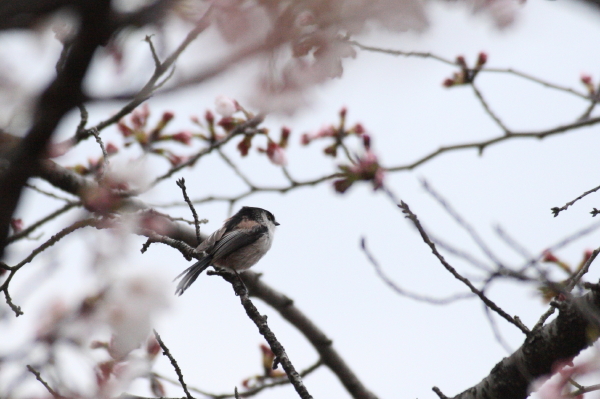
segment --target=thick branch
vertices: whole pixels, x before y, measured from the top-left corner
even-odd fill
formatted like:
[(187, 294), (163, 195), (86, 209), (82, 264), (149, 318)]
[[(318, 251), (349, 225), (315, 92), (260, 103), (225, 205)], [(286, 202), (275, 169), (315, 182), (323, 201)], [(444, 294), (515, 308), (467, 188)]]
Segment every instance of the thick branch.
[(494, 367), (488, 376), (475, 386), (454, 397), (454, 399), (519, 399), (528, 397), (531, 385), (536, 379), (550, 374), (557, 363), (571, 359), (577, 355), (591, 344), (589, 331), (597, 331), (600, 308), (600, 297), (597, 287), (586, 295), (559, 304), (559, 314), (556, 319), (547, 325), (533, 332), (519, 349), (510, 356), (505, 358)]

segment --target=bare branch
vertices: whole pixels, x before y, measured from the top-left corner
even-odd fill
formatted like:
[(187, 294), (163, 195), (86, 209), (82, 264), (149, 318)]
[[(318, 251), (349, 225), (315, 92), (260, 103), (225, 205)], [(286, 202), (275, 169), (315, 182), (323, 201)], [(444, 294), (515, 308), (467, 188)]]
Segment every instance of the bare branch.
[(241, 303), (250, 319), (255, 323), (260, 333), (266, 340), (276, 357), (275, 361), (279, 361), (299, 396), (303, 399), (313, 399), (304, 385), (302, 378), (295, 369), (288, 356), (284, 348), (270, 329), (267, 323), (267, 317), (260, 314), (248, 296), (248, 290), (237, 273), (233, 274), (229, 272), (221, 272), (217, 271), (207, 273), (211, 275), (216, 273), (231, 284), (237, 296), (239, 296)]
[(194, 219), (196, 236), (198, 246), (201, 242), (200, 229), (200, 224), (197, 213), (187, 194), (185, 183), (185, 178), (180, 179), (175, 182), (181, 190), (185, 201), (188, 205), (192, 213)]
[(511, 134), (511, 132), (495, 113), (491, 109), (487, 102), (480, 91), (476, 86), (474, 82), (471, 82), (470, 84), (476, 96), (482, 105), (485, 111), (495, 122), (503, 131), (506, 135)]
[(509, 135), (503, 135), (494, 137), (490, 139), (478, 142), (474, 142), (444, 146), (426, 155), (411, 163), (398, 166), (388, 167), (385, 168), (386, 171), (398, 171), (411, 170), (444, 153), (454, 151), (466, 149), (477, 149), (480, 154), (489, 146), (509, 140), (518, 139), (528, 139), (535, 138), (540, 139), (578, 129), (584, 127), (595, 125), (600, 122), (600, 116), (582, 121), (578, 121), (545, 130), (541, 130), (536, 132), (514, 132)]
[(187, 386), (185, 382), (180, 368), (177, 362), (168, 349), (162, 340), (159, 334), (154, 330), (153, 330), (155, 337), (163, 351), (163, 355), (167, 356), (173, 367), (174, 368), (179, 380), (179, 382), (186, 395), (187, 399), (193, 399), (193, 397), (188, 390)]
[(458, 294), (445, 298), (434, 298), (411, 292), (400, 287), (385, 274), (378, 263), (368, 249), (366, 245), (366, 240), (363, 236), (361, 239), (361, 248), (376, 271), (376, 272), (381, 279), (398, 294), (418, 301), (438, 305), (448, 304), (463, 299), (469, 299), (474, 297), (473, 293)]
[(600, 186), (598, 186), (594, 188), (585, 192), (573, 200), (567, 203), (561, 207), (554, 207), (550, 210), (553, 214), (555, 218), (556, 217), (560, 214), (560, 212), (565, 210), (581, 199), (588, 195), (597, 191), (600, 190)]
[(70, 202), (66, 204), (61, 208), (53, 212), (47, 216), (34, 223), (25, 229), (6, 238), (7, 244), (9, 244), (15, 241), (28, 236), (30, 234), (36, 229), (49, 221), (54, 219), (60, 215), (68, 211), (73, 208), (81, 206), (83, 204), (79, 201), (74, 202)]
[(443, 256), (438, 252), (436, 246), (430, 239), (420, 223), (416, 215), (413, 213), (405, 202), (400, 201), (399, 207), (406, 216), (407, 218), (411, 220), (419, 232), (424, 242), (430, 247), (432, 252), (444, 267), (458, 280), (464, 284), (483, 301), (486, 306), (493, 310), (510, 323), (514, 325), (522, 331), (526, 336), (531, 332), (520, 323), (516, 322), (513, 317), (509, 315), (486, 296), (479, 290), (467, 279), (458, 273), (451, 265), (447, 263)]
[(63, 396), (60, 395), (49, 386), (47, 382), (43, 380), (40, 373), (36, 370), (30, 365), (26, 365), (27, 369), (33, 374), (34, 374), (36, 378), (46, 389), (55, 399), (63, 399)]

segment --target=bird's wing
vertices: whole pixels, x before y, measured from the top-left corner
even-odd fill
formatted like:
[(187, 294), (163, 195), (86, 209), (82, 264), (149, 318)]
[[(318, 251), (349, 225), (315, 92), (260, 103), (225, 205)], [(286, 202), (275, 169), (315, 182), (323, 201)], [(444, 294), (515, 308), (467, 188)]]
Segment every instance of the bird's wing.
[(199, 252), (205, 251), (209, 252), (212, 247), (222, 238), (226, 230), (225, 226), (222, 227), (214, 232), (203, 241), (200, 243), (196, 249)]
[(268, 231), (267, 227), (262, 225), (258, 225), (250, 229), (242, 229), (234, 230), (223, 235), (221, 239), (216, 244), (212, 252), (213, 259), (217, 259), (225, 257), (237, 250), (243, 247), (253, 243)]

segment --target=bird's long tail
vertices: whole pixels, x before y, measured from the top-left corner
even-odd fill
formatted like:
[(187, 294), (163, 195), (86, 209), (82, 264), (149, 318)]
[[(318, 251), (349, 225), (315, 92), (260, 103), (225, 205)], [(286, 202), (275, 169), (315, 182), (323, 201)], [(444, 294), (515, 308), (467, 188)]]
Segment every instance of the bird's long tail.
[(184, 271), (174, 279), (174, 281), (182, 277), (181, 281), (178, 283), (175, 294), (181, 296), (198, 277), (210, 264), (212, 260), (212, 256), (207, 256), (196, 263)]

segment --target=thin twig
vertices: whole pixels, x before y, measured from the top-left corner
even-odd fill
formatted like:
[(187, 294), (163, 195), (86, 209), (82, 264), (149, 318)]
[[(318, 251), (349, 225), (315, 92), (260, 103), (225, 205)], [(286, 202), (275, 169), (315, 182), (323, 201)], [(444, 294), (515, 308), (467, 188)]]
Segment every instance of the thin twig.
[(451, 303), (457, 301), (457, 300), (473, 298), (473, 293), (458, 294), (445, 298), (434, 298), (410, 292), (400, 287), (394, 282), (384, 273), (379, 264), (367, 248), (366, 240), (363, 236), (361, 239), (361, 248), (374, 268), (379, 277), (398, 294), (421, 302), (424, 302), (436, 305), (442, 305)]
[[(131, 112), (138, 106), (149, 98), (157, 88), (159, 79), (169, 70), (173, 71), (172, 66), (181, 54), (197, 37), (201, 33), (209, 26), (210, 8), (201, 19), (197, 22), (195, 27), (190, 31), (186, 37), (178, 47), (165, 61), (155, 68), (155, 71), (143, 88), (139, 90), (127, 104), (116, 113), (109, 118), (101, 122), (94, 126), (97, 131), (101, 131), (107, 127), (112, 125)], [(88, 138), (91, 134), (91, 128), (77, 133), (72, 140), (76, 143)], [(164, 83), (168, 78), (159, 85), (165, 84)]]
[(89, 226), (98, 226), (99, 220), (95, 218), (90, 218), (78, 221), (58, 232), (45, 242), (32, 251), (28, 256), (16, 265), (8, 268), (10, 271), (9, 275), (0, 287), (0, 291), (4, 291), (7, 303), (11, 308), (17, 317), (23, 314), (19, 306), (17, 306), (13, 303), (8, 291), (9, 285), (17, 271), (25, 265), (32, 261), (37, 255), (53, 245), (66, 236), (78, 229)]
[(80, 112), (80, 122), (77, 127), (76, 130), (76, 134), (80, 134), (85, 130), (85, 126), (87, 125), (89, 115), (87, 110), (84, 105), (85, 104), (80, 104), (78, 105)]
[(54, 398), (58, 399), (62, 399), (63, 397), (51, 388), (47, 382), (41, 377), (41, 374), (30, 365), (26, 365), (27, 368), (46, 389)]
[(103, 156), (102, 166), (100, 172), (98, 176), (98, 181), (101, 183), (108, 169), (109, 165), (108, 154), (104, 145), (100, 137), (99, 132), (96, 128), (91, 128), (89, 131), (90, 134), (94, 136), (101, 149)]
[(181, 178), (176, 181), (177, 186), (181, 189), (185, 202), (187, 203), (192, 213), (194, 220), (196, 237), (198, 246), (201, 242), (200, 228), (200, 224), (197, 213), (193, 205), (188, 196), (185, 184), (185, 178)]
[(163, 351), (163, 354), (168, 357), (171, 363), (174, 368), (179, 380), (179, 382), (184, 391), (186, 395), (187, 399), (193, 399), (193, 397), (188, 390), (187, 386), (185, 382), (180, 368), (177, 362), (168, 349), (155, 329), (153, 330), (155, 337)]
[(155, 64), (155, 68), (157, 69), (161, 68), (161, 62), (159, 58), (153, 43), (151, 39), (153, 35), (146, 35), (144, 41), (146, 41), (149, 45), (152, 56)]
[[(555, 84), (514, 69), (512, 68), (480, 68), (467, 71), (471, 72), (476, 71), (479, 73), (483, 72), (494, 73), (501, 73), (510, 74), (524, 79), (541, 85), (545, 87), (569, 93), (586, 100), (590, 99), (589, 95), (570, 88)], [(457, 66), (456, 61), (428, 52), (424, 52), (404, 51), (391, 49), (387, 49), (364, 45), (356, 41), (348, 40), (348, 43), (353, 45), (362, 50), (397, 56), (423, 58), (430, 58), (451, 66)]]
[(453, 209), (451, 205), (436, 191), (431, 186), (425, 179), (421, 179), (421, 183), (423, 187), (444, 209), (456, 222), (460, 226), (466, 231), (477, 245), (485, 254), (485, 255), (497, 265), (502, 267), (502, 263), (481, 238), (472, 226), (463, 219), (457, 211)]
[(505, 141), (515, 139), (529, 139), (534, 138), (541, 139), (584, 127), (591, 126), (600, 123), (600, 116), (583, 121), (578, 121), (568, 124), (562, 125), (552, 128), (535, 132), (513, 132), (509, 135), (503, 134), (484, 141), (466, 143), (447, 146), (443, 146), (436, 150), (420, 158), (413, 162), (407, 164), (385, 168), (385, 170), (390, 172), (407, 170), (411, 170), (447, 152), (468, 149), (476, 149), (480, 154), (489, 146)]
[[(192, 203), (197, 205), (200, 204), (214, 201), (235, 203), (257, 192), (276, 192), (284, 194), (298, 187), (309, 186), (315, 186), (325, 181), (331, 180), (337, 177), (340, 177), (340, 174), (337, 173), (302, 182), (293, 181), (290, 185), (281, 187), (258, 187), (252, 188), (238, 195), (229, 197), (223, 196), (209, 196), (193, 200)], [(152, 206), (163, 208), (186, 206), (185, 202), (176, 201), (169, 203), (153, 203)]]
[(503, 131), (507, 135), (512, 133), (501, 120), (491, 109), (487, 102), (479, 90), (476, 86), (474, 82), (471, 82), (470, 84), (476, 96), (482, 105), (485, 111), (496, 123)]
[(255, 185), (251, 182), (247, 176), (245, 176), (233, 161), (223, 152), (221, 148), (218, 148), (217, 151), (218, 153), (221, 157), (231, 168), (242, 181), (251, 189), (255, 188)]
[(71, 202), (73, 202), (73, 199), (57, 195), (54, 193), (41, 189), (31, 184), (27, 183), (25, 187), (29, 188), (39, 193), (55, 199), (70, 203)]
[(82, 202), (78, 201), (76, 202), (70, 202), (66, 204), (61, 208), (53, 212), (45, 217), (19, 232), (10, 236), (6, 240), (7, 244), (8, 244), (24, 237), (26, 237), (30, 234), (36, 229), (44, 224), (49, 221), (66, 212), (71, 209), (82, 205)]
[(152, 230), (143, 228), (138, 231), (138, 233), (147, 237), (148, 237), (148, 241), (144, 244), (142, 248), (141, 253), (145, 253), (151, 243), (162, 243), (178, 250), (183, 256), (187, 261), (192, 261), (191, 260), (199, 255), (194, 248), (188, 245), (184, 242), (180, 240), (176, 240), (167, 236), (159, 234)]
[(594, 188), (585, 192), (573, 200), (567, 203), (561, 207), (555, 207), (551, 208), (551, 212), (553, 213), (554, 217), (557, 217), (560, 213), (560, 212), (565, 210), (581, 199), (588, 195), (597, 191), (600, 190), (600, 186), (598, 186)]
[(417, 217), (410, 209), (408, 205), (404, 201), (400, 201), (399, 207), (407, 218), (411, 220), (419, 232), (423, 240), (430, 248), (432, 252), (440, 262), (454, 277), (465, 285), (484, 302), (484, 304), (497, 313), (510, 323), (514, 325), (526, 335), (529, 335), (530, 331), (520, 323), (516, 322), (513, 317), (508, 314), (499, 307), (472, 284), (469, 280), (458, 273), (444, 258), (437, 250), (436, 246), (430, 239)]
[(154, 180), (149, 187), (153, 187), (161, 181), (170, 177), (175, 173), (185, 168), (193, 165), (202, 157), (208, 154), (222, 146), (231, 140), (232, 138), (249, 130), (254, 130), (264, 119), (264, 115), (260, 114), (236, 126), (230, 133), (220, 140), (218, 140), (189, 158), (188, 160), (172, 168), (167, 172)]
[[(271, 382), (260, 385), (241, 392), (239, 395), (245, 398), (257, 395), (257, 394), (266, 389), (278, 386), (290, 384), (290, 380), (284, 375), (283, 377), (273, 378)], [(198, 388), (187, 385), (189, 390), (209, 397), (212, 399), (227, 399), (235, 397), (233, 393), (216, 394), (207, 392)], [(300, 376), (304, 377), (310, 374), (323, 365), (323, 361), (319, 360), (317, 362), (300, 372)], [(157, 373), (153, 372), (152, 375), (165, 381), (175, 385), (179, 385), (179, 382), (175, 380)]]

